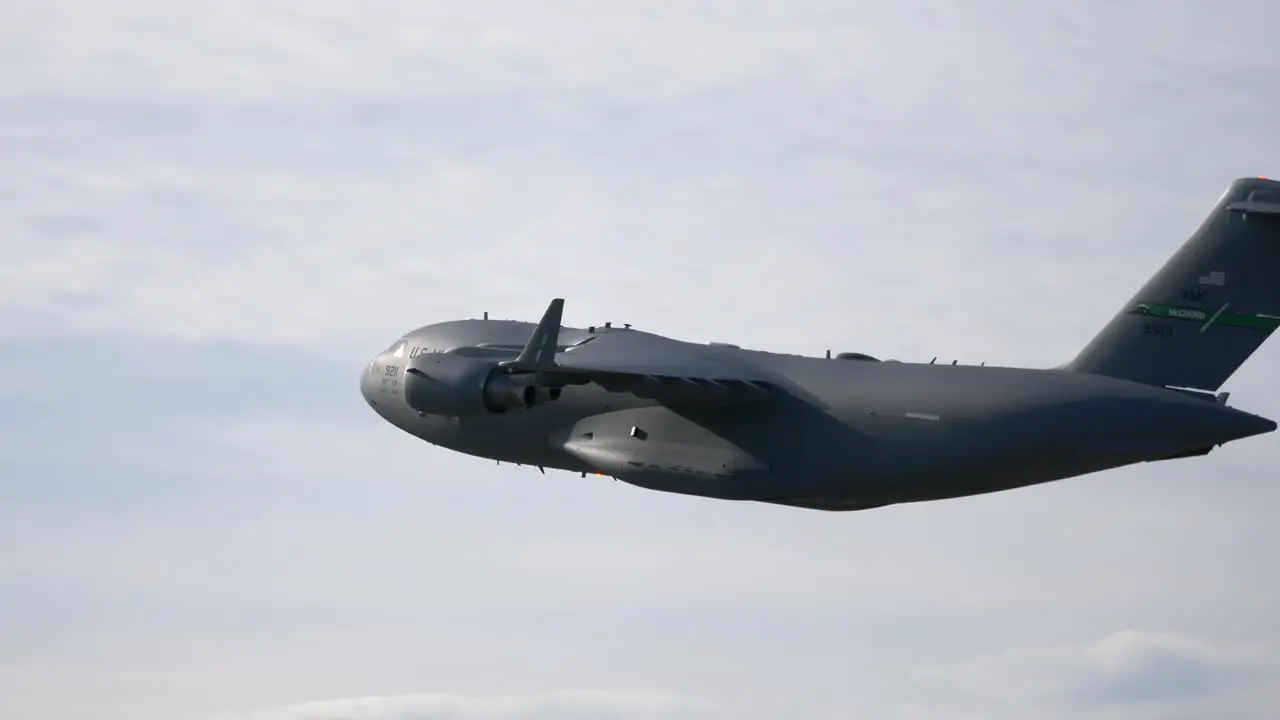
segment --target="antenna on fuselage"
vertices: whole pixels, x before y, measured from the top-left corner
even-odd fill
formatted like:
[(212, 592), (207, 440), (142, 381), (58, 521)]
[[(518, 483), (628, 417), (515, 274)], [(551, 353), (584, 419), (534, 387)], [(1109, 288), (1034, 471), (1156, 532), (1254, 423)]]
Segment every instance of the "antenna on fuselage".
[(935, 364), (935, 362), (937, 358), (937, 356), (934, 357), (934, 358), (930, 360), (929, 364)]
[(828, 349), (825, 355), (826, 359), (831, 359), (831, 351), (832, 350)]
[(486, 310), (483, 314), (483, 318), (484, 320), (488, 320), (489, 318), (489, 314)]

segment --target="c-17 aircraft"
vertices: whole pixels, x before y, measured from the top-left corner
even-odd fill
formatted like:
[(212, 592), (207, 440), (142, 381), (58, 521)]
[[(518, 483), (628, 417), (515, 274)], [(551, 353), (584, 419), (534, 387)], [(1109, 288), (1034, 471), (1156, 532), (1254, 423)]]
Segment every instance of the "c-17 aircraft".
[(1233, 182), (1192, 236), (1071, 361), (1046, 369), (883, 361), (858, 353), (810, 357), (683, 341), (613, 324), (582, 329), (562, 326), (563, 299), (553, 299), (538, 324), (474, 318), (429, 325), (405, 334), (369, 363), (361, 379), (362, 396), (381, 417), (409, 434), (444, 448), (497, 461), (609, 477), (644, 488), (689, 495), (844, 512), (1002, 491), (1139, 463), (1205, 455), (1222, 444), (1276, 430), (1276, 422), (1226, 405), (1228, 393), (1217, 391), (1280, 324), (1280, 182), (1247, 177)]

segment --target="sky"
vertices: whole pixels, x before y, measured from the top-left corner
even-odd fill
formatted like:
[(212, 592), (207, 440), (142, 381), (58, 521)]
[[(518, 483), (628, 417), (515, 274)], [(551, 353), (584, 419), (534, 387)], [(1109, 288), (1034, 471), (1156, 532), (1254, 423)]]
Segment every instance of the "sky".
[[(0, 720), (609, 720), (763, 718), (1254, 720), (1280, 709), (1279, 445), (1272, 435), (1241, 441), (1202, 458), (1136, 467), (978, 498), (840, 514), (676, 496), (574, 474), (503, 467), (429, 446), (380, 421), (358, 395), (358, 376), (369, 358), (411, 327), (479, 314), (535, 321), (551, 297), (566, 297), (566, 325), (624, 322), (668, 336), (796, 353), (856, 351), (886, 358), (1051, 367), (1072, 357), (1189, 234), (1234, 177), (1280, 174), (1280, 5), (1268, 0), (1082, 0), (1069, 4), (906, 0), (752, 2), (221, 0), (215, 2), (0, 0), (0, 506)], [(1279, 347), (1267, 343), (1227, 384), (1233, 406), (1280, 418)]]

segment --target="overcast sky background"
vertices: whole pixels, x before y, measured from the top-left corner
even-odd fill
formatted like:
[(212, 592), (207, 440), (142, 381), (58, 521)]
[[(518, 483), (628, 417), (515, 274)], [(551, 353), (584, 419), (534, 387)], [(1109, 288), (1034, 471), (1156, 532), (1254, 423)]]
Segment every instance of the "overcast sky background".
[[(1280, 3), (1188, 0), (759, 2), (345, 1), (0, 0), (0, 720), (476, 720), (834, 718), (1264, 719), (1280, 710), (1280, 482), (1276, 436), (1249, 439), (1200, 459), (1145, 466), (987, 497), (842, 515), (658, 494), (611, 481), (504, 467), (435, 449), (379, 421), (357, 394), (358, 375), (370, 356), (411, 327), (468, 315), (535, 319), (552, 296), (567, 297), (566, 324), (628, 322), (661, 334), (791, 352), (860, 351), (887, 358), (1051, 366), (1070, 358), (1181, 243), (1234, 177), (1280, 172)], [(1237, 407), (1280, 418), (1280, 341), (1272, 340), (1226, 385)]]

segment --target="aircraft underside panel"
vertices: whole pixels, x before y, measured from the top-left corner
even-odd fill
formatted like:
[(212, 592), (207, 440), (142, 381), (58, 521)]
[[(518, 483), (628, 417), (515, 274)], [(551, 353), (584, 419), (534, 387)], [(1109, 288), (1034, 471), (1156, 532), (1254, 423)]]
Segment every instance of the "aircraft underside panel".
[(760, 501), (772, 504), (799, 508), (832, 512), (853, 512), (884, 507), (895, 503), (886, 502), (872, 503), (863, 501), (835, 498), (819, 497), (815, 498), (800, 498), (766, 499)]
[(629, 483), (650, 489), (728, 499), (757, 499), (766, 494), (773, 477), (771, 472), (778, 441), (773, 414), (723, 410), (681, 414), (660, 406), (616, 411), (586, 418), (574, 425), (556, 441), (564, 451), (604, 473)]

